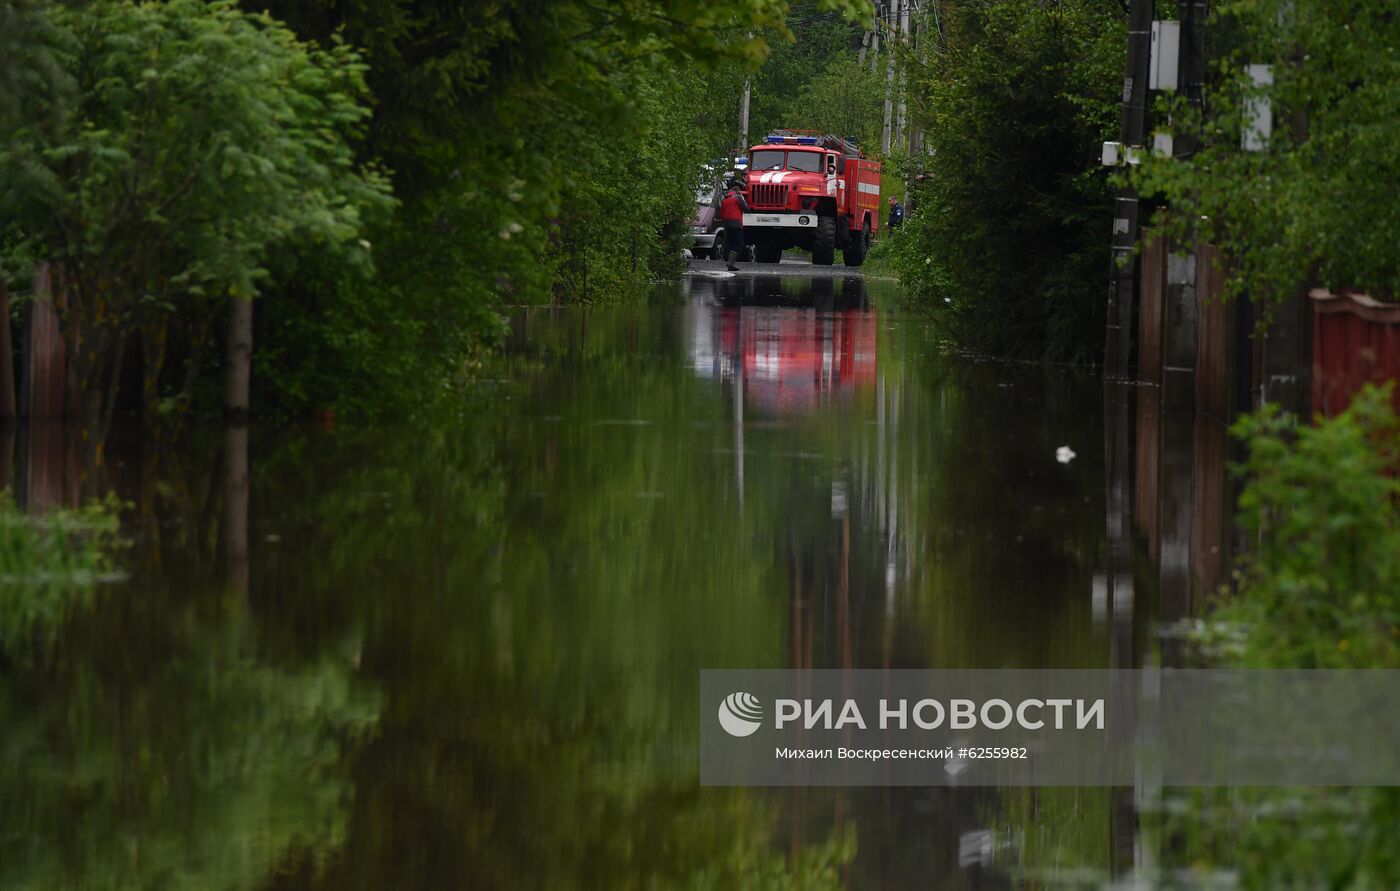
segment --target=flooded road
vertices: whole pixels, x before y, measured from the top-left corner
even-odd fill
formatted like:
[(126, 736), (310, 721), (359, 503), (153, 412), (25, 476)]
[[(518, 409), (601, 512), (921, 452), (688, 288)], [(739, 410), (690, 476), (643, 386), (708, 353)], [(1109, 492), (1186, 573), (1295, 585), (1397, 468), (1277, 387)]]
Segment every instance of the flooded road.
[(1101, 576), (1106, 559), (1103, 383), (1087, 373), (955, 356), (924, 319), (899, 313), (896, 285), (859, 279), (691, 276), (642, 307), (523, 311), (513, 317), (507, 353), (488, 383), (449, 414), (391, 430), (252, 431), (246, 491), (223, 457), (242, 444), (221, 432), (200, 436), (175, 471), (128, 468), (127, 497), (154, 492), (160, 509), (141, 510), (136, 577), (97, 596), (4, 662), (0, 680), (0, 888), (988, 888), (1108, 877), (1111, 790), (699, 788), (696, 752), (701, 668), (860, 667), (1108, 667), (1112, 643)]

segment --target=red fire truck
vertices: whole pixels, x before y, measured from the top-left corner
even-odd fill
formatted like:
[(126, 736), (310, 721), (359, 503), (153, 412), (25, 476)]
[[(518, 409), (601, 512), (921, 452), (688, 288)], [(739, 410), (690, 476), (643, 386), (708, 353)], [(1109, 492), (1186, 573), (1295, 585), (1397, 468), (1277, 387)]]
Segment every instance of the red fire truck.
[(782, 131), (768, 136), (764, 143), (751, 147), (745, 192), (750, 211), (744, 215), (744, 237), (754, 246), (757, 262), (778, 263), (783, 248), (800, 247), (811, 251), (815, 265), (832, 265), (836, 248), (841, 248), (847, 266), (861, 266), (872, 238), (879, 230), (880, 163), (864, 159), (856, 145), (844, 138), (802, 131)]

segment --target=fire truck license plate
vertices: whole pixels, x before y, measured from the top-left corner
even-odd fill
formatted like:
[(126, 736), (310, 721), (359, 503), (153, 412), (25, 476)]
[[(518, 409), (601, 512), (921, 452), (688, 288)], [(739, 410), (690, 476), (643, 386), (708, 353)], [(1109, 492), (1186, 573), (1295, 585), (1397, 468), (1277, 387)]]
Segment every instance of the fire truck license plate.
[(744, 215), (744, 225), (751, 226), (773, 226), (810, 228), (815, 226), (817, 217), (813, 214), (807, 213), (774, 214), (770, 213), (750, 213)]

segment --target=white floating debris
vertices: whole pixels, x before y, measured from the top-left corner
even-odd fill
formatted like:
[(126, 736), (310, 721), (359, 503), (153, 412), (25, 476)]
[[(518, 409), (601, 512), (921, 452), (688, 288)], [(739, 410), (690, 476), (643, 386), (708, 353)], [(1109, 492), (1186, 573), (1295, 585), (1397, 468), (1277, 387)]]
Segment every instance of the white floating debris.
[(736, 273), (723, 270), (699, 269), (688, 269), (684, 275), (695, 277), (716, 278), (732, 278), (736, 277)]
[(1068, 445), (1057, 448), (1056, 453), (1056, 460), (1062, 464), (1069, 464), (1077, 455)]

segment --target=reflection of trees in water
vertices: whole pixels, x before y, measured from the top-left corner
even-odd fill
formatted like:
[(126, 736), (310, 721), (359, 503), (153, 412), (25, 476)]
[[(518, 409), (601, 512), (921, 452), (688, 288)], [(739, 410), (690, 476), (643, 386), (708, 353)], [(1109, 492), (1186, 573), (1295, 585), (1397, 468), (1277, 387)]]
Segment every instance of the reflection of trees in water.
[[(247, 485), (237, 486), (238, 461), (246, 462), (246, 429), (227, 437), (201, 502), (228, 506), (223, 524), (176, 524), (179, 535), (139, 537), (136, 565), (167, 569), (167, 581), (144, 577), (94, 592), (92, 578), (112, 540), (91, 530), (98, 521), (116, 526), (111, 512), (51, 513), (78, 496), (70, 426), (40, 423), (24, 436), (17, 486), (32, 512), (27, 525), (62, 521), (68, 552), (43, 557), (44, 586), (9, 584), (2, 590), (7, 605), (44, 604), (42, 622), (13, 622), (15, 611), (0, 610), (0, 888), (259, 888), (291, 859), (324, 861), (344, 839), (351, 788), (343, 755), (377, 720), (378, 702), (353, 675), (360, 643), (343, 628), (306, 655), (270, 657), (264, 630), (241, 602), (249, 587), (233, 555), (227, 563), (236, 582), (233, 600), (224, 600), (225, 580), (198, 572), (204, 553), (248, 543)], [(130, 534), (165, 528), (146, 512), (167, 492), (182, 492), (186, 482), (159, 483), (152, 474), (138, 484)], [(136, 455), (123, 455), (135, 468), (145, 465)], [(166, 587), (189, 588), (170, 598)]]
[(733, 489), (713, 483), (729, 470), (712, 452), (728, 431), (712, 439), (674, 387), (684, 382), (636, 355), (622, 360), (593, 351), (593, 337), (633, 336), (595, 317), (573, 331), (540, 338), (526, 365), (572, 355), (572, 371), (529, 379), (532, 405), (555, 419), (523, 418), (510, 403), (474, 404), (470, 424), (449, 418), (407, 436), (346, 433), (331, 443), (290, 443), (255, 470), (254, 492), (276, 492), (277, 504), (260, 510), (277, 515), (281, 553), (316, 554), (316, 562), (263, 566), (253, 591), (278, 589), (283, 622), (311, 632), (328, 612), (367, 631), (361, 670), (384, 690), (386, 706), (374, 739), (355, 755), (356, 796), (348, 843), (323, 875), (310, 868), (287, 879), (287, 887), (446, 887), (469, 878), (476, 887), (833, 887), (835, 862), (850, 855), (839, 839), (815, 838), (790, 859), (773, 844), (774, 814), (763, 798), (745, 790), (697, 789), (695, 680), (701, 667), (768, 663), (772, 649), (771, 559), (752, 533), (776, 522), (782, 504), (759, 497), (737, 521)]
[[(1096, 489), (1096, 389), (1072, 375), (1000, 364), (925, 360), (932, 338), (907, 326), (882, 327), (878, 377), (849, 404), (784, 420), (793, 429), (783, 442), (803, 442), (805, 461), (786, 454), (765, 459), (761, 430), (747, 434), (755, 447), (744, 468), (748, 481), (780, 480), (790, 505), (775, 544), (786, 557), (788, 666), (811, 668), (1094, 667), (1107, 658), (1103, 633), (1090, 618), (1092, 575), (1102, 555), (1102, 501), (1083, 497)], [(782, 793), (789, 836), (795, 845), (843, 825), (860, 827), (859, 854), (849, 871), (856, 886), (903, 887), (933, 881), (941, 887), (1001, 887), (1007, 882), (1005, 841), (1024, 842), (1041, 814), (1017, 789), (1005, 803), (987, 790), (928, 789), (834, 790), (795, 788)], [(1103, 803), (1092, 797), (1057, 810), (1075, 819), (1049, 839), (1031, 838), (1030, 856), (1063, 851), (1066, 835), (1075, 840), (1064, 862), (1103, 866), (1105, 820)], [(966, 841), (993, 828), (1002, 850), (990, 869), (965, 853)], [(1069, 442), (1085, 456), (1069, 468), (1055, 462), (1055, 448)]]
[(0, 697), (0, 777), (0, 888), (256, 888), (290, 856), (322, 858), (344, 839), (350, 787), (342, 763), (341, 747), (374, 724), (376, 704), (352, 678), (353, 642), (297, 665), (272, 664), (261, 657), (255, 628), (246, 616), (217, 610), (201, 611), (153, 598), (153, 592), (132, 590), (103, 600), (93, 612), (74, 621), (51, 651), (35, 658), (9, 652)]
[[(1092, 618), (1093, 577), (1103, 558), (1104, 526), (1100, 490), (1098, 391), (1092, 380), (1057, 370), (940, 356), (935, 332), (882, 310), (869, 379), (848, 388), (847, 397), (774, 414), (752, 395), (764, 380), (751, 372), (746, 338), (725, 338), (726, 322), (757, 327), (768, 313), (778, 337), (779, 374), (811, 375), (792, 343), (807, 337), (804, 319), (842, 319), (842, 312), (812, 313), (813, 295), (765, 294), (763, 281), (721, 280), (718, 285), (694, 279), (686, 317), (694, 373), (736, 388), (742, 370), (745, 458), (734, 466), (750, 494), (766, 485), (782, 489), (788, 505), (773, 541), (785, 564), (787, 664), (794, 667), (1097, 667), (1107, 660), (1106, 630)], [(1022, 796), (1014, 789), (1006, 803), (988, 791), (947, 789), (821, 790), (796, 788), (782, 792), (787, 834), (795, 846), (840, 826), (860, 827), (860, 853), (848, 872), (855, 883), (894, 888), (936, 881), (947, 887), (995, 887), (1006, 879), (1007, 840), (1033, 857), (1065, 853), (1064, 863), (1103, 867), (1104, 805), (1092, 796), (1062, 808), (1052, 797)], [(1049, 837), (1029, 837), (1041, 807), (1075, 817)], [(989, 868), (962, 850), (991, 829), (999, 852)], [(1068, 443), (1081, 454), (1071, 466), (1057, 464), (1055, 450)], [(776, 416), (782, 435), (765, 433), (765, 423)], [(822, 367), (841, 365), (834, 354)]]
[[(809, 432), (824, 478), (807, 483), (814, 466), (780, 459), (763, 466), (750, 459), (749, 475), (784, 475), (795, 503), (784, 526), (795, 560), (792, 576), (804, 576), (802, 601), (823, 608), (816, 625), (827, 635), (814, 667), (1057, 667), (1097, 667), (1106, 659), (1105, 641), (1090, 617), (1092, 579), (1103, 552), (1102, 502), (1088, 494), (1100, 491), (1094, 445), (1100, 436), (1093, 384), (1069, 374), (998, 363), (926, 362), (912, 358), (928, 347), (925, 335), (883, 331), (878, 379), (864, 399), (835, 417), (816, 417)], [(1055, 448), (1068, 442), (1083, 446), (1081, 457), (1068, 467), (1055, 462)], [(836, 594), (845, 578), (851, 627), (838, 631), (843, 598)], [(840, 648), (850, 635), (855, 649), (844, 656)]]
[[(14, 610), (0, 609), (0, 861), (0, 888), (256, 888), (290, 860), (323, 862), (344, 839), (351, 788), (342, 750), (366, 734), (376, 719), (378, 703), (353, 676), (360, 644), (343, 626), (310, 653), (269, 658), (266, 634), (244, 607), (249, 585), (244, 561), (249, 533), (246, 483), (247, 429), (232, 430), (224, 439), (201, 503), (226, 505), (223, 523), (179, 525), (179, 535), (142, 537), (136, 566), (166, 568), (168, 579), (156, 580), (138, 570), (137, 581), (93, 589), (93, 570), (110, 540), (86, 528), (112, 514), (52, 512), (70, 497), (50, 484), (68, 451), (62, 425), (30, 425), (18, 477), (33, 512), (25, 524), (60, 522), (73, 543), (69, 553), (45, 558), (45, 586), (6, 585), (6, 604), (47, 603), (43, 624), (13, 622)], [(159, 529), (160, 495), (185, 490), (178, 476), (173, 484), (143, 486), (129, 529)], [(206, 552), (224, 551), (228, 576), (211, 575)], [(145, 465), (122, 454), (113, 465)], [(167, 585), (188, 590), (175, 598), (164, 594)], [(170, 512), (164, 520), (184, 519), (189, 510)]]
[[(654, 312), (533, 312), (517, 322), (518, 350), (494, 395), (407, 430), (292, 435), (253, 451), (250, 524), (240, 543), (219, 528), (230, 506), (223, 463), (203, 453), (189, 485), (172, 485), (180, 524), (164, 526), (159, 566), (173, 585), (223, 593), (225, 578), (211, 552), (248, 547), (245, 613), (192, 614), (175, 604), (104, 608), (78, 624), (83, 674), (129, 653), (167, 654), (158, 666), (140, 659), (68, 712), (90, 723), (146, 702), (123, 741), (133, 747), (160, 734), (157, 710), (186, 731), (152, 743), (150, 759), (118, 773), (110, 756), (90, 772), (101, 789), (164, 774), (125, 842), (203, 861), (205, 819), (193, 810), (189, 845), (166, 833), (178, 802), (251, 815), (232, 828), (258, 822), (257, 801), (289, 816), (263, 846), (283, 888), (445, 887), (467, 880), (480, 887), (835, 887), (862, 836), (850, 877), (891, 885), (933, 875), (959, 882), (958, 835), (977, 826), (976, 797), (963, 791), (796, 791), (802, 802), (750, 790), (696, 789), (697, 675), (701, 667), (853, 664), (860, 667), (1089, 663), (1088, 574), (1102, 528), (1071, 509), (1093, 462), (1045, 470), (1085, 414), (1073, 384), (1003, 367), (927, 361), (932, 339), (913, 325), (879, 331), (879, 378), (823, 409), (772, 420), (751, 415), (742, 452), (735, 453), (732, 394), (679, 361), (685, 320), (664, 307)], [(382, 707), (372, 738), (357, 738), (345, 757), (329, 745), (319, 768), (297, 751), (360, 720), (298, 693), (319, 670), (378, 690)], [(355, 792), (342, 823), (313, 806), (329, 788), (344, 802), (348, 775)], [(192, 765), (214, 758), (237, 783), (208, 783)], [(254, 769), (262, 738), (292, 754)], [(54, 814), (63, 800), (48, 786), (33, 793)], [(735, 477), (738, 454), (747, 462), (742, 512)], [(213, 654), (205, 670), (186, 665), (201, 648)], [(347, 656), (340, 641), (364, 641)], [(247, 803), (242, 788), (265, 789)]]

